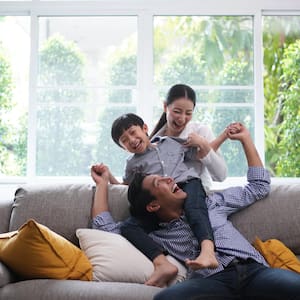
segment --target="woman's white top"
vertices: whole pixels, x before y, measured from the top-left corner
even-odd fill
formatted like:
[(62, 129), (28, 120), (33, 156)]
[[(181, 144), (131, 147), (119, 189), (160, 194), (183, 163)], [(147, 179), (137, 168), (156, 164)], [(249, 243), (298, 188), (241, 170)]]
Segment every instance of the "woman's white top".
[[(215, 152), (212, 148), (206, 156), (199, 160), (199, 164), (193, 165), (198, 171), (204, 187), (208, 193), (212, 184), (212, 180), (222, 182), (227, 176), (227, 167), (224, 159), (222, 155), (220, 150)], [(190, 133), (194, 132), (203, 137), (207, 139), (208, 143), (215, 139), (215, 137), (210, 127), (197, 122), (190, 121), (178, 137), (186, 139)], [(166, 125), (164, 125), (154, 136), (165, 136)]]

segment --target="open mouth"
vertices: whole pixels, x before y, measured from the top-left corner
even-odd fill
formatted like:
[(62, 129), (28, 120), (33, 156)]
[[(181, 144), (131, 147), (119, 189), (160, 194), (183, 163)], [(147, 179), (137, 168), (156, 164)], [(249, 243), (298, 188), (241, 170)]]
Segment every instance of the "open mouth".
[(133, 144), (135, 145), (132, 145), (132, 148), (136, 150), (139, 150), (140, 146), (141, 148), (142, 142), (140, 141), (138, 141)]
[(174, 128), (178, 129), (182, 129), (180, 128), (184, 127), (184, 124), (178, 124), (175, 122), (173, 122), (173, 124)]
[(176, 193), (176, 192), (180, 191), (180, 189), (177, 185), (176, 183), (175, 183), (172, 188), (172, 193)]

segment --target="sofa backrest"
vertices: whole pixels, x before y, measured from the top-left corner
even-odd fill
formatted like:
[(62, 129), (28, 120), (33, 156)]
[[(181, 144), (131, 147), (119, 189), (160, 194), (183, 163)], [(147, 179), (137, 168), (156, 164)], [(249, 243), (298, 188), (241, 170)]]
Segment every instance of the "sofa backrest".
[[(78, 243), (75, 233), (77, 228), (87, 228), (91, 226), (91, 210), (94, 194), (94, 186), (87, 184), (64, 184), (36, 185), (26, 185), (16, 191), (15, 199), (12, 210), (9, 227), (10, 231), (17, 229), (30, 218), (34, 218), (37, 221), (47, 226), (56, 232), (62, 235), (77, 245)], [(270, 193), (268, 197), (255, 203), (247, 208), (232, 215), (230, 219), (233, 223), (251, 243), (257, 235), (262, 240), (274, 238), (279, 239), (289, 247), (296, 255), (300, 255), (300, 184), (282, 184), (276, 185), (272, 184)], [(127, 186), (121, 185), (109, 185), (109, 207), (115, 220), (118, 221), (123, 220), (129, 216), (129, 205), (127, 199)], [(0, 223), (7, 223), (7, 220), (0, 219)], [(11, 210), (6, 205), (6, 211)]]
[(11, 231), (16, 230), (30, 218), (34, 219), (38, 222), (48, 227), (52, 230), (63, 236), (72, 242), (78, 244), (75, 232), (78, 227), (89, 227), (90, 223), (91, 207), (94, 194), (92, 185), (84, 184), (33, 184), (31, 185), (25, 185), (17, 189), (12, 209), (9, 230)]
[[(48, 227), (52, 230), (63, 236), (78, 246), (78, 240), (75, 234), (77, 228), (87, 228), (91, 227), (91, 210), (94, 197), (94, 186), (89, 184), (33, 184), (31, 185), (25, 185), (17, 189), (13, 203), (9, 226), (9, 231), (16, 230), (30, 218), (34, 219), (38, 222)], [(119, 185), (109, 185), (109, 205), (113, 216), (117, 221), (122, 220), (129, 216), (127, 196), (127, 186)]]
[(0, 201), (0, 233), (3, 233), (8, 231), (9, 230), (9, 226), (10, 218), (12, 207), (13, 199), (7, 200), (5, 199), (4, 201), (4, 199)]
[(233, 215), (231, 217), (232, 222), (247, 239), (252, 243), (257, 235), (262, 240), (273, 239), (277, 239), (281, 241), (297, 255), (300, 256), (300, 184), (272, 184), (270, 194), (265, 199), (258, 201), (252, 205)]

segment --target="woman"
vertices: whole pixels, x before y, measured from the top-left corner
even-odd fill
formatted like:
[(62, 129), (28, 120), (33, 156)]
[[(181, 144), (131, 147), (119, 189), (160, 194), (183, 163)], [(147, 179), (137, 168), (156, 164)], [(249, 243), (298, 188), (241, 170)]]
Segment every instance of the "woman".
[(212, 184), (212, 180), (217, 181), (223, 181), (227, 176), (227, 167), (225, 161), (222, 156), (220, 150), (215, 151), (216, 147), (212, 146), (211, 142), (221, 140), (218, 144), (219, 146), (224, 140), (223, 132), (215, 141), (214, 135), (209, 126), (196, 122), (191, 121), (196, 103), (196, 95), (194, 90), (190, 86), (183, 84), (176, 84), (170, 88), (165, 102), (164, 103), (164, 111), (159, 121), (150, 135), (150, 138), (157, 136), (173, 136), (186, 139), (191, 133), (195, 133), (202, 137), (202, 146), (200, 147), (203, 152), (203, 157), (197, 167), (198, 171), (201, 176), (202, 183), (206, 191), (208, 191)]

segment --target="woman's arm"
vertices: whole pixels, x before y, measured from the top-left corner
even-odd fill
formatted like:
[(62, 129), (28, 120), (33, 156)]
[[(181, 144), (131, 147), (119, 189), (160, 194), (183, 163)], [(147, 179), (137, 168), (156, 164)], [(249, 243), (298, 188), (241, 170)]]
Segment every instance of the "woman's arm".
[(204, 126), (199, 124), (197, 128), (195, 125), (189, 129), (194, 131), (189, 133), (188, 138), (187, 146), (193, 146), (198, 148), (197, 157), (206, 168), (208, 172), (205, 172), (206, 176), (210, 176), (212, 180), (219, 181), (223, 181), (227, 176), (227, 167), (224, 159), (220, 151), (221, 150), (213, 150), (216, 149), (220, 146), (220, 144), (226, 140), (226, 135), (224, 131), (216, 140), (211, 130), (208, 126)]

